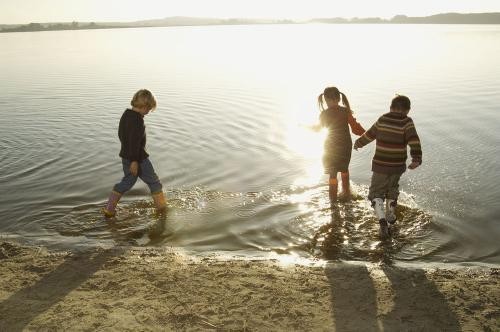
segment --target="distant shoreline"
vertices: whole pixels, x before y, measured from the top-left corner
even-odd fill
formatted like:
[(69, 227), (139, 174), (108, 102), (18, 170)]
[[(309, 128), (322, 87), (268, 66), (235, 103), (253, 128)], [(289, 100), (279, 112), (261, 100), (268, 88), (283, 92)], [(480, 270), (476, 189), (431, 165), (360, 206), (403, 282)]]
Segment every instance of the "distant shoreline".
[(337, 24), (464, 24), (473, 25), (500, 24), (500, 13), (472, 13), (466, 14), (450, 13), (421, 17), (410, 17), (403, 15), (398, 15), (390, 19), (384, 19), (376, 17), (370, 18), (349, 18), (351, 19), (337, 17), (331, 18), (317, 18), (305, 21), (284, 20), (242, 19), (238, 18), (230, 19), (183, 17), (169, 17), (162, 19), (148, 20), (132, 22), (117, 22), (113, 23), (107, 22), (89, 22), (39, 23), (0, 25), (0, 33), (47, 31), (75, 30), (113, 29), (124, 28), (165, 27), (192, 26), (212, 26), (235, 25), (291, 24), (305, 24), (314, 23)]

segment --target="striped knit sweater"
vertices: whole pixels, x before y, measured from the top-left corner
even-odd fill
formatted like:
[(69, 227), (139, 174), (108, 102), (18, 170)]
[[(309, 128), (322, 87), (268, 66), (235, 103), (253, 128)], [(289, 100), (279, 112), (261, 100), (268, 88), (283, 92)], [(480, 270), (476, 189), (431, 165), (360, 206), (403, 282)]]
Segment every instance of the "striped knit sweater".
[(372, 127), (361, 136), (354, 144), (354, 148), (360, 148), (376, 139), (376, 149), (372, 164), (372, 171), (378, 173), (391, 174), (402, 173), (406, 171), (407, 149), (408, 144), (410, 147), (410, 154), (412, 158), (412, 162), (422, 163), (422, 153), (420, 141), (412, 119), (404, 114), (399, 112), (390, 112), (381, 116)]

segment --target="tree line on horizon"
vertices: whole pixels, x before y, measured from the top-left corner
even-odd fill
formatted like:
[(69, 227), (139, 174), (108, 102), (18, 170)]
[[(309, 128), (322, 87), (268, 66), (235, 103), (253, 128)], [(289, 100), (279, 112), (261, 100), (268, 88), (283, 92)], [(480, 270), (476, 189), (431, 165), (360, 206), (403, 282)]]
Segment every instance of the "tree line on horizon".
[(110, 28), (113, 26), (107, 26), (99, 25), (94, 22), (86, 23), (80, 23), (75, 21), (70, 23), (50, 23), (46, 24), (38, 23), (31, 23), (24, 25), (17, 25), (13, 27), (3, 27), (0, 32), (21, 32), (44, 31), (70, 30), (93, 29), (97, 29)]
[(162, 19), (147, 20), (134, 22), (116, 23), (97, 23), (93, 22), (87, 23), (83, 23), (74, 21), (70, 23), (31, 23), (23, 25), (0, 25), (1, 29), (0, 32), (17, 32), (71, 30), (94, 29), (124, 28), (178, 26), (226, 25), (259, 24), (288, 24), (311, 23), (350, 24), (500, 24), (500, 13), (471, 13), (467, 14), (451, 13), (420, 17), (411, 17), (404, 15), (397, 15), (390, 19), (383, 19), (378, 17), (360, 18), (344, 18), (340, 17), (328, 18), (318, 18), (309, 20), (305, 22), (299, 22), (287, 19), (277, 20), (241, 19), (236, 18), (232, 19), (201, 18), (181, 17), (170, 17)]
[(378, 17), (368, 18), (353, 18), (349, 19), (337, 17), (338, 18), (321, 18), (310, 20), (314, 22), (331, 23), (382, 23), (405, 24), (500, 24), (500, 13), (471, 13), (467, 14), (453, 13), (447, 13), (445, 14), (439, 14), (421, 17), (412, 17), (404, 15), (397, 15), (390, 19), (383, 19)]

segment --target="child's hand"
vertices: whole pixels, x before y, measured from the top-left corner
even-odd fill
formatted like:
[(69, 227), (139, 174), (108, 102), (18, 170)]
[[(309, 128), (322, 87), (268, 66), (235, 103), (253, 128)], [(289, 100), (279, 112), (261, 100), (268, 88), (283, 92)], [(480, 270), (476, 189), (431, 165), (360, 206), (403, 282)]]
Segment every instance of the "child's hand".
[(413, 162), (407, 167), (412, 170), (413, 169), (418, 168), (416, 167), (420, 166), (420, 163), (418, 162)]
[(137, 161), (133, 161), (130, 165), (130, 168), (129, 169), (131, 173), (133, 176), (137, 176), (138, 174), (138, 163)]
[(321, 128), (322, 128), (320, 124), (316, 124), (314, 125), (310, 125), (306, 127), (313, 131), (317, 132), (321, 130)]

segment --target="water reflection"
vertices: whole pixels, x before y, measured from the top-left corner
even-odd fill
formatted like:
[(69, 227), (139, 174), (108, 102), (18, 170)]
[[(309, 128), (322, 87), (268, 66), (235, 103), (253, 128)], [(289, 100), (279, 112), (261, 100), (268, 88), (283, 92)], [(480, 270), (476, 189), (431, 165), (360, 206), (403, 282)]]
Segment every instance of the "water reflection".
[[(97, 244), (113, 242), (114, 235), (141, 246), (148, 242), (147, 225), (153, 223), (145, 192), (139, 185), (128, 197), (115, 226), (107, 225), (95, 211), (120, 167), (114, 133), (119, 116), (128, 103), (130, 92), (142, 85), (155, 92), (161, 105), (155, 116), (148, 120), (148, 148), (169, 191), (173, 210), (166, 223), (174, 232), (154, 245), (173, 245), (203, 251), (217, 250), (258, 254), (276, 252), (310, 255), (308, 244), (322, 226), (333, 222), (322, 176), (321, 159), (324, 137), (306, 128), (318, 118), (315, 97), (327, 84), (338, 84), (347, 93), (358, 120), (365, 125), (373, 123), (396, 92), (407, 92), (415, 102), (412, 115), (426, 140), (426, 165), (403, 179), (403, 189), (416, 195), (419, 208), (409, 200), (402, 204), (409, 207), (388, 252), (396, 260), (498, 261), (498, 194), (497, 167), (500, 156), (497, 131), (499, 95), (498, 26), (453, 26), (319, 25), (279, 25), (66, 31), (1, 35), (0, 68), (4, 78), (1, 88), (0, 156), (3, 162), (0, 178), (0, 232), (37, 240), (42, 237), (49, 243)], [(370, 208), (362, 199), (339, 207), (345, 237), (333, 257), (361, 259), (380, 249)], [(350, 167), (352, 180), (359, 184), (369, 184), (371, 151), (354, 153)], [(400, 48), (416, 50), (396, 59), (391, 55), (396, 38)], [(128, 52), (130, 39), (149, 52)], [(315, 256), (322, 257), (322, 237), (318, 236)], [(351, 44), (350, 52), (338, 52), (338, 45)], [(480, 117), (470, 111), (471, 104), (482, 112)], [(334, 36), (335, 43), (324, 43), (325, 36)], [(457, 49), (467, 50), (457, 56)]]
[(150, 246), (174, 246), (200, 253), (216, 251), (249, 256), (270, 257), (274, 254), (293, 261), (305, 258), (315, 258), (331, 260), (359, 260), (390, 263), (396, 260), (413, 260), (423, 256), (423, 251), (432, 252), (427, 242), (431, 231), (431, 216), (416, 208), (400, 205), (398, 211), (398, 222), (391, 238), (384, 242), (379, 241), (378, 226), (368, 203), (361, 195), (366, 188), (352, 185), (354, 195), (351, 200), (330, 204), (326, 185), (319, 184), (309, 187), (293, 187), (264, 192), (232, 193), (206, 190), (200, 187), (168, 192), (168, 211), (158, 215), (150, 199), (121, 202), (117, 210), (117, 217), (110, 220), (102, 217), (99, 211), (100, 205), (84, 205), (62, 213), (61, 217), (44, 223), (49, 230), (56, 232), (65, 238), (85, 238), (96, 242), (117, 245)]
[(411, 259), (418, 257), (420, 253), (412, 249), (415, 243), (429, 234), (432, 217), (420, 210), (401, 205), (398, 208), (397, 213), (399, 221), (395, 224), (391, 238), (381, 242), (378, 233), (378, 224), (372, 214), (371, 209), (367, 204), (357, 199), (350, 201), (332, 204), (328, 221), (317, 228), (310, 242), (309, 250), (314, 256), (331, 260), (362, 260), (392, 264), (394, 260)]
[(61, 235), (68, 238), (83, 237), (98, 240), (103, 244), (111, 244), (115, 246), (133, 246), (159, 243), (163, 241), (173, 232), (168, 226), (168, 215), (169, 211), (158, 213), (152, 203), (148, 201), (138, 201), (130, 203), (125, 202), (118, 207), (117, 212), (117, 216), (113, 218), (106, 218), (100, 214), (100, 205), (91, 204), (78, 207), (66, 213), (59, 219), (47, 223), (47, 229), (55, 231)]

